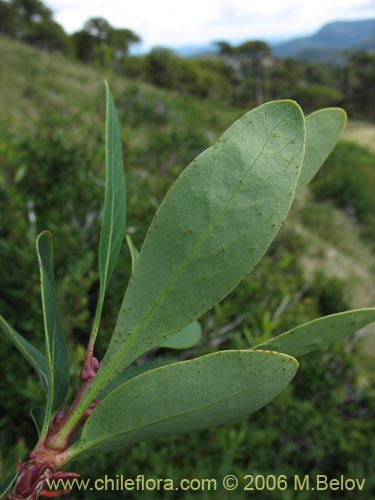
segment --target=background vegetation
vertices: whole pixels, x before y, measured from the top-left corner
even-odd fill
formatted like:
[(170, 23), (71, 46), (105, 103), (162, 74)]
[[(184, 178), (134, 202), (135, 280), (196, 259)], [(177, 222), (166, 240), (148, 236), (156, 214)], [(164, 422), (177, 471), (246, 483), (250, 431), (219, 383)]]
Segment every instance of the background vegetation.
[[(179, 172), (245, 110), (267, 99), (296, 97), (307, 112), (321, 106), (344, 105), (351, 119), (345, 140), (341, 142), (307, 192), (296, 200), (288, 222), (260, 265), (229, 297), (202, 318), (203, 340), (195, 351), (179, 354), (180, 359), (227, 348), (245, 348), (304, 321), (323, 315), (374, 303), (374, 174), (373, 127), (368, 122), (374, 112), (371, 84), (374, 56), (366, 53), (352, 53), (341, 68), (274, 58), (264, 42), (249, 42), (236, 47), (221, 41), (218, 56), (207, 59), (184, 59), (161, 47), (141, 57), (129, 56), (129, 47), (140, 37), (126, 29), (115, 30), (104, 20), (92, 19), (78, 32), (69, 37), (53, 19), (51, 11), (37, 0), (1, 1), (0, 6), (0, 119), (0, 311), (15, 328), (40, 345), (43, 339), (37, 264), (34, 248), (35, 235), (47, 227), (54, 233), (57, 288), (72, 351), (72, 379), (76, 385), (98, 292), (97, 249), (103, 194), (104, 78), (109, 78), (118, 108), (122, 127), (128, 190), (128, 230), (139, 248), (155, 210)], [(367, 490), (361, 498), (371, 498), (371, 488), (375, 488), (375, 389), (374, 332), (360, 332), (352, 341), (301, 359), (301, 369), (292, 385), (265, 409), (234, 425), (140, 445), (120, 453), (95, 457), (76, 465), (82, 476), (97, 478), (105, 474), (170, 478), (220, 477), (226, 474), (305, 474), (367, 478)], [(43, 399), (36, 376), (25, 365), (8, 341), (2, 337), (0, 355), (0, 474), (6, 475), (34, 444), (37, 435), (27, 411)], [(129, 253), (124, 246), (106, 304), (98, 349), (101, 355), (108, 341), (130, 271)], [(260, 499), (329, 499), (329, 492), (294, 492), (289, 489), (284, 492), (261, 492)], [(120, 493), (74, 492), (73, 498), (117, 498)], [(146, 359), (173, 355), (164, 349), (148, 354)], [(153, 498), (156, 493), (139, 492), (128, 498)], [(200, 498), (227, 498), (220, 491), (214, 495), (200, 493)], [(340, 493), (340, 498), (358, 498), (358, 492)], [(181, 498), (197, 498), (197, 493), (184, 493)], [(233, 498), (246, 498), (238, 491)]]

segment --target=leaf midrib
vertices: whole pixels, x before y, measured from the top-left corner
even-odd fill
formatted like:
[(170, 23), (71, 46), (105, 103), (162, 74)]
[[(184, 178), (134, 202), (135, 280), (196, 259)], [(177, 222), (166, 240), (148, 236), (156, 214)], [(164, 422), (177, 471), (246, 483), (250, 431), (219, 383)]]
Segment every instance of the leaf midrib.
[[(189, 254), (184, 260), (173, 274), (164, 288), (155, 301), (151, 305), (125, 343), (112, 360), (110, 368), (103, 373), (103, 381), (105, 382), (104, 373), (107, 375), (108, 371), (114, 371), (121, 360), (134, 343), (139, 333), (150, 318), (156, 309), (164, 300), (166, 296), (180, 275), (190, 263), (192, 259), (206, 239), (210, 231), (216, 224), (223, 214), (224, 214), (234, 198), (241, 188), (243, 182), (263, 154), (266, 147), (275, 130), (283, 123), (288, 120), (283, 119), (271, 130), (261, 150), (255, 159), (245, 172), (242, 178), (239, 180), (238, 185), (233, 191), (225, 205), (219, 212), (211, 223), (207, 226)], [(116, 335), (117, 331), (113, 334)]]
[[(107, 283), (108, 275), (109, 262), (112, 249), (111, 247), (112, 243), (113, 236), (114, 216), (114, 194), (111, 199), (110, 210), (110, 227), (108, 249), (105, 262), (105, 267), (102, 286), (103, 288), (100, 293), (101, 297), (101, 302), (104, 302), (104, 294), (108, 285)], [(107, 134), (107, 149), (107, 177), (110, 171), (111, 173), (111, 185), (112, 193), (115, 194), (114, 185), (114, 155), (112, 154), (110, 155), (110, 151), (114, 150), (113, 146), (114, 142), (113, 139), (113, 135), (108, 131), (110, 123), (110, 118), (108, 115)], [(109, 195), (109, 189), (106, 192), (106, 199)], [(109, 138), (111, 143), (109, 148), (108, 142)], [(112, 107), (110, 113), (113, 113)], [(111, 132), (113, 127), (111, 125)]]

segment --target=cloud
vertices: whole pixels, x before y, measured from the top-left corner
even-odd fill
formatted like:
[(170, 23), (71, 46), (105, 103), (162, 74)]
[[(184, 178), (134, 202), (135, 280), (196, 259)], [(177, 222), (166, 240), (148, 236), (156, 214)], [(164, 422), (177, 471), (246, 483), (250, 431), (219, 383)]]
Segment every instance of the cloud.
[(61, 23), (68, 32), (79, 30), (89, 17), (105, 17), (113, 26), (130, 28), (141, 36), (146, 48), (155, 45), (177, 46), (179, 45), (208, 43), (213, 40), (224, 39), (234, 42), (254, 38), (272, 39), (289, 37), (312, 32), (325, 23), (334, 20), (350, 19), (374, 15), (375, 10), (367, 1), (359, 5), (357, 0), (260, 0), (192, 0), (181, 2), (177, 0), (52, 0), (46, 1), (55, 13), (56, 20)]

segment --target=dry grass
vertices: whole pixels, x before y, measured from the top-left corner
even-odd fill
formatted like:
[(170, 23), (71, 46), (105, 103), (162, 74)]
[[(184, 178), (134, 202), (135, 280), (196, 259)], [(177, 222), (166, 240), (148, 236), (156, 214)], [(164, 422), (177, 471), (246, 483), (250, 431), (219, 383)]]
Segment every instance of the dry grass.
[(355, 121), (349, 120), (344, 132), (344, 138), (350, 140), (354, 141), (366, 147), (375, 153), (375, 125), (369, 122)]

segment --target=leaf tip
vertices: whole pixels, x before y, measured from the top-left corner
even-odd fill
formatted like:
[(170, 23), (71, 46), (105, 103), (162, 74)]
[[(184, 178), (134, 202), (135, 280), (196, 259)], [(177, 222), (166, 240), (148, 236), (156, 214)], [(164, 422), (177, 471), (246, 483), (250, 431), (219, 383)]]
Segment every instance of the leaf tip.
[(48, 239), (52, 241), (53, 239), (53, 235), (51, 231), (49, 230), (43, 230), (37, 237), (37, 242), (43, 238), (43, 237), (47, 237)]

